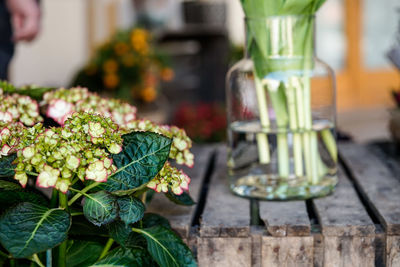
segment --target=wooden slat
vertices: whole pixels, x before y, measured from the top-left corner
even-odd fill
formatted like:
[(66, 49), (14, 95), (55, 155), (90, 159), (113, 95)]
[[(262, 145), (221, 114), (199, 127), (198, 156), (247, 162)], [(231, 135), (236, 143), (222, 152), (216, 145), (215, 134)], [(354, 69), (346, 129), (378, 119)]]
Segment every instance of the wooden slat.
[(386, 239), (386, 248), (387, 246), (386, 253), (386, 267), (396, 267), (400, 266), (400, 237), (398, 236), (387, 236)]
[(357, 195), (355, 190), (341, 168), (338, 171), (339, 182), (333, 195), (331, 195), (324, 198), (314, 199), (313, 202), (321, 226), (323, 236), (365, 236), (374, 235), (375, 231), (375, 226)]
[(233, 238), (231, 237), (217, 237), (213, 238), (198, 238), (198, 263), (199, 267), (248, 267), (252, 266), (251, 254), (252, 246), (252, 241), (250, 237)]
[[(180, 206), (171, 202), (162, 194), (156, 194), (147, 209), (147, 211), (157, 213), (165, 217), (170, 221), (172, 228), (178, 232), (183, 238), (188, 238), (190, 233), (191, 224), (196, 210), (196, 205), (192, 206)], [(195, 201), (198, 203), (201, 191), (201, 186), (205, 177), (209, 162), (214, 149), (210, 146), (206, 147), (194, 147), (193, 152), (195, 155), (195, 164), (193, 168), (182, 167), (183, 171), (192, 179), (189, 188), (190, 194)]]
[(269, 234), (273, 236), (306, 236), (310, 235), (310, 222), (308, 216), (306, 205), (304, 201), (276, 202), (272, 202), (260, 201), (259, 204), (260, 217), (264, 222), (267, 228)]
[(340, 145), (340, 153), (342, 158), (356, 182), (361, 192), (364, 196), (370, 206), (376, 214), (384, 227), (387, 235), (400, 235), (400, 183), (393, 175), (380, 159), (375, 156), (366, 148), (363, 146), (349, 143)]
[(354, 266), (371, 267), (375, 266), (374, 257), (375, 253), (374, 246), (370, 244), (374, 244), (374, 237), (372, 236), (367, 237), (347, 236), (336, 237), (332, 236), (327, 236), (329, 237), (324, 237), (324, 267), (352, 267)]
[(313, 200), (313, 204), (315, 209), (321, 226), (323, 238), (323, 266), (374, 266), (375, 262), (375, 226), (357, 195), (355, 190), (342, 169), (339, 167), (338, 172), (339, 182), (334, 193), (327, 197)]
[(250, 228), (250, 207), (249, 200), (235, 196), (229, 191), (226, 165), (227, 159), (225, 147), (219, 147), (215, 167), (215, 171), (211, 179), (206, 204), (201, 218), (200, 233), (200, 237), (245, 237), (249, 236)]
[(313, 236), (303, 237), (290, 236), (286, 237), (281, 237), (263, 236), (262, 239), (262, 266), (275, 267), (287, 266), (300, 267), (313, 267)]

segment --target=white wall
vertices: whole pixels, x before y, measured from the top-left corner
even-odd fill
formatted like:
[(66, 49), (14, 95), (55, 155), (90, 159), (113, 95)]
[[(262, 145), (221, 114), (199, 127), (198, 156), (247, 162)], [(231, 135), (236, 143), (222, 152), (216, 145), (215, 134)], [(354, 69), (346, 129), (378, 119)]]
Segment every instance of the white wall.
[[(16, 53), (12, 62), (10, 70), (11, 81), (17, 85), (30, 84), (36, 84), (46, 86), (67, 86), (77, 70), (87, 62), (89, 56), (88, 17), (89, 0), (41, 0), (42, 14), (42, 27), (40, 35), (31, 43), (18, 43)], [(107, 9), (112, 1), (117, 7), (116, 26), (121, 27), (129, 27), (135, 15), (130, 0), (91, 0), (94, 5), (94, 22), (93, 35), (95, 44), (100, 43), (109, 36), (109, 16)], [(227, 27), (232, 40), (238, 44), (243, 43), (244, 38), (243, 15), (239, 0), (225, 0), (228, 6)], [(179, 23), (180, 12), (179, 5), (180, 0), (167, 0), (174, 2), (169, 4), (171, 12), (176, 12), (176, 21), (172, 21), (170, 27), (176, 27)]]
[(88, 52), (87, 37), (86, 9), (87, 5), (86, 0), (41, 0), (42, 14), (42, 29), (40, 34), (36, 40), (31, 43), (18, 44), (11, 68), (11, 81), (19, 85), (29, 83), (54, 86), (64, 86), (68, 84), (72, 76), (78, 67), (82, 65), (87, 59)]

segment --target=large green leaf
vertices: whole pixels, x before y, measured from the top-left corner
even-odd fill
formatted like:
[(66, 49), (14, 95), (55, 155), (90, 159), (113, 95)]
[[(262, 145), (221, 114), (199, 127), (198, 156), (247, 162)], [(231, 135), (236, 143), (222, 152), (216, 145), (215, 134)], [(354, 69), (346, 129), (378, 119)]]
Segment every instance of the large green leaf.
[(2, 210), (12, 206), (19, 203), (26, 202), (34, 203), (39, 205), (46, 206), (48, 203), (47, 199), (43, 196), (37, 193), (29, 191), (17, 190), (0, 190), (0, 210)]
[(184, 192), (180, 195), (175, 195), (173, 192), (169, 191), (164, 195), (168, 198), (168, 199), (177, 204), (180, 205), (190, 206), (196, 204), (189, 194), (190, 193)]
[(118, 248), (113, 250), (106, 255), (106, 257), (91, 266), (96, 266), (111, 267), (115, 266), (122, 267), (136, 267), (155, 266), (155, 264), (150, 257), (146, 251), (142, 248), (138, 248), (130, 249)]
[(0, 190), (21, 190), (23, 189), (18, 183), (4, 180), (0, 180)]
[(155, 261), (162, 267), (181, 267), (179, 266), (192, 267), (197, 266), (195, 259), (191, 251), (175, 233), (171, 230), (162, 226), (154, 226), (154, 227), (142, 229), (138, 229), (134, 228), (134, 230), (142, 234), (145, 238), (147, 242), (147, 248), (149, 252)]
[(149, 228), (155, 226), (163, 226), (167, 228), (171, 229), (171, 227), (169, 221), (164, 217), (160, 215), (153, 213), (146, 213), (143, 218), (142, 221), (143, 228)]
[(8, 156), (4, 156), (0, 158), (0, 177), (10, 177), (14, 176), (15, 173), (14, 170), (16, 166), (11, 163), (16, 159), (17, 155), (15, 153)]
[(155, 133), (147, 132), (133, 132), (123, 136), (123, 150), (118, 154), (112, 156), (114, 163), (118, 169), (115, 174), (112, 175), (105, 184), (105, 190), (112, 192), (123, 190), (131, 190), (147, 183), (154, 178), (164, 165), (168, 158), (171, 144), (171, 139)]
[(139, 234), (132, 231), (132, 227), (119, 220), (115, 220), (115, 221), (108, 225), (106, 226), (109, 230), (109, 235), (118, 243), (122, 246), (126, 248), (130, 248), (138, 246), (145, 246), (146, 242), (144, 238)]
[(117, 218), (118, 214), (118, 207), (116, 197), (104, 191), (100, 191), (89, 195), (85, 198), (85, 202), (83, 207), (83, 211), (84, 215), (89, 221), (95, 225), (99, 226), (110, 223)]
[(123, 222), (124, 221), (128, 226), (128, 224), (132, 224), (138, 221), (143, 218), (145, 207), (143, 203), (138, 199), (132, 196), (126, 196), (122, 197), (119, 197), (117, 200), (119, 208), (119, 216)]
[(30, 256), (35, 253), (41, 252), (54, 247), (66, 239), (71, 222), (70, 215), (65, 211), (59, 208), (51, 209), (31, 203), (26, 202), (18, 205), (4, 213), (0, 218), (0, 243), (16, 258), (25, 258)]
[(103, 245), (99, 243), (95, 242), (75, 240), (71, 240), (67, 249), (67, 254), (66, 261), (68, 267), (82, 267), (89, 266), (97, 261), (103, 249)]

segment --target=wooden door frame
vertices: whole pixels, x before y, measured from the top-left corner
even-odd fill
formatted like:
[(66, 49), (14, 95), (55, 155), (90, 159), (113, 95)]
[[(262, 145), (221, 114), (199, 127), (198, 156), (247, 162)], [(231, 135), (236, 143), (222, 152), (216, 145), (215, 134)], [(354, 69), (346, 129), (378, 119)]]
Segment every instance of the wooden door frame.
[(367, 108), (388, 107), (393, 105), (390, 92), (392, 90), (400, 87), (400, 75), (398, 71), (394, 69), (367, 69), (363, 62), (362, 53), (362, 24), (363, 18), (362, 10), (363, 0), (345, 0), (344, 10), (345, 14), (345, 33), (347, 44), (347, 54), (345, 57), (345, 68), (337, 73), (337, 106), (339, 111), (363, 108)]

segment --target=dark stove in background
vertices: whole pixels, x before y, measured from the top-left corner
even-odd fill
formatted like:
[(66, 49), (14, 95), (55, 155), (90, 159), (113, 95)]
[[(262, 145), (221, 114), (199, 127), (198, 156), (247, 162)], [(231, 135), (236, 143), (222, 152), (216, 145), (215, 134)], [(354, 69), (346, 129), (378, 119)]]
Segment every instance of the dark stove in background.
[(175, 73), (175, 77), (172, 81), (162, 84), (162, 92), (167, 98), (170, 104), (172, 116), (181, 103), (217, 102), (222, 104), (225, 100), (225, 76), (228, 69), (230, 45), (229, 39), (226, 27), (226, 7), (224, 3), (211, 1), (187, 1), (183, 3), (184, 18), (186, 23), (182, 29), (164, 32), (159, 36), (158, 43), (162, 50), (170, 57), (172, 67)]

